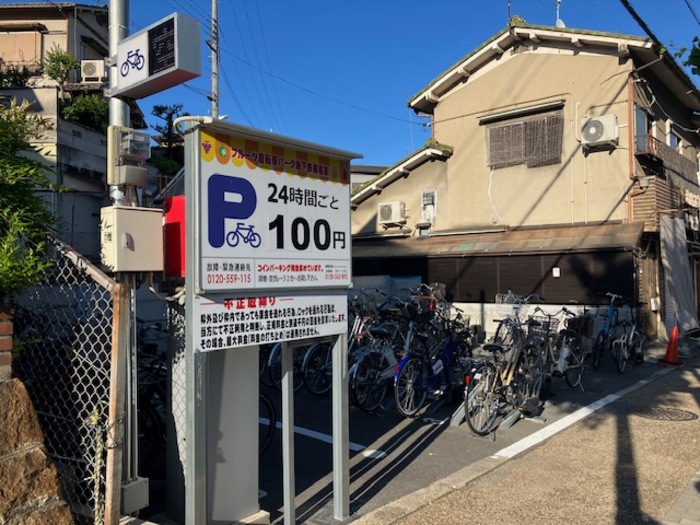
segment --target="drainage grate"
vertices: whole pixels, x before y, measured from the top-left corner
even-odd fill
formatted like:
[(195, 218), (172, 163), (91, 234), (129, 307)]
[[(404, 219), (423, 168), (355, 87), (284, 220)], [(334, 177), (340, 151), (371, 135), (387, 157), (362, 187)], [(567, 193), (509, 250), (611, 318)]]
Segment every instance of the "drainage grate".
[(690, 421), (698, 419), (698, 415), (689, 411), (680, 409), (659, 407), (651, 407), (639, 405), (627, 404), (623, 404), (623, 410), (626, 415), (635, 415), (644, 418), (665, 421)]

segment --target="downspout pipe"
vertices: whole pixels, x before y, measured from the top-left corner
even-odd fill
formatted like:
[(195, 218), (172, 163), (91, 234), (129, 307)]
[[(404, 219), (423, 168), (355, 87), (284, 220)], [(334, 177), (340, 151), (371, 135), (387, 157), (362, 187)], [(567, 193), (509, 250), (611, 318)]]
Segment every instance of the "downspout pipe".
[[(628, 140), (629, 144), (628, 149), (628, 161), (629, 177), (632, 182), (640, 182), (635, 171), (635, 151), (636, 147), (635, 134), (634, 111), (634, 87), (633, 72), (628, 75)], [(647, 192), (648, 186), (642, 188), (641, 185), (629, 191), (628, 198), (628, 223), (633, 222), (634, 213), (633, 215), (634, 199)]]

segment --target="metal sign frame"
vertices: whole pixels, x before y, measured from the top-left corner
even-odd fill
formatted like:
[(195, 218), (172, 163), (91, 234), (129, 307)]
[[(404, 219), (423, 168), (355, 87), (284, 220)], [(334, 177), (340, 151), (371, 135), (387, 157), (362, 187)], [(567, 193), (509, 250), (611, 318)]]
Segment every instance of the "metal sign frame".
[(117, 79), (116, 86), (109, 89), (109, 95), (136, 99), (146, 97), (197, 77), (201, 75), (201, 45), (192, 45), (192, 35), (200, 35), (200, 23), (196, 20), (178, 13), (174, 13), (121, 40), (118, 42), (116, 56), (111, 57), (112, 77)]
[[(187, 525), (208, 523), (208, 502), (206, 438), (207, 433), (206, 398), (208, 350), (223, 350), (260, 344), (257, 340), (236, 340), (240, 330), (251, 330), (231, 322), (231, 313), (236, 305), (258, 312), (262, 301), (273, 298), (301, 305), (299, 310), (288, 308), (268, 326), (253, 325), (263, 334), (270, 326), (281, 327), (277, 335), (283, 343), (283, 460), (285, 487), (285, 523), (294, 523), (293, 451), (293, 392), (289, 342), (325, 336), (336, 336), (333, 351), (333, 407), (334, 517), (340, 520), (349, 517), (349, 433), (348, 424), (346, 291), (351, 285), (350, 252), (350, 203), (349, 162), (360, 155), (245, 127), (201, 118), (197, 124), (190, 125), (185, 136), (186, 163), (185, 167), (186, 223), (187, 264), (186, 287), (186, 414), (185, 516)], [(249, 246), (236, 253), (234, 243), (223, 244), (220, 238), (239, 228), (234, 204), (243, 204), (253, 191), (256, 197), (262, 190), (270, 203), (268, 191), (273, 193), (270, 168), (288, 189), (302, 194), (313, 185), (336, 189), (326, 192), (338, 207), (305, 216), (319, 223), (313, 248), (331, 251), (332, 233), (325, 227), (333, 222), (335, 231), (344, 230), (347, 246), (335, 245), (336, 251), (319, 263), (321, 269), (308, 267), (310, 260), (320, 261), (317, 254), (288, 252), (281, 244), (278, 232), (270, 231), (276, 226), (268, 220), (265, 236), (262, 231), (270, 213), (277, 218), (286, 214), (273, 204), (260, 211), (262, 218), (255, 216), (256, 208), (249, 214), (262, 237), (257, 246), (267, 243), (262, 251), (266, 257), (280, 249), (279, 262), (261, 263)], [(226, 272), (235, 274), (241, 267), (235, 265), (234, 259), (246, 261), (255, 266), (243, 283), (223, 278), (231, 287), (217, 286), (204, 290), (201, 285), (208, 275), (201, 266), (218, 262), (222, 268), (209, 271), (223, 272), (223, 264), (228, 263)], [(332, 276), (322, 280), (287, 280), (285, 285), (269, 279), (257, 279), (264, 273), (257, 264), (277, 265), (272, 272), (291, 267), (300, 275)], [(219, 316), (215, 330), (222, 343), (208, 349), (203, 341), (202, 306), (207, 303)], [(306, 308), (319, 296), (328, 300), (337, 311), (312, 312), (317, 332), (307, 333), (294, 325), (300, 316), (310, 316)], [(299, 219), (295, 249), (302, 252), (311, 245), (304, 222)], [(209, 234), (211, 215), (207, 209), (211, 201), (226, 209), (214, 211), (220, 222), (213, 244)], [(212, 201), (209, 191), (212, 177), (224, 177), (214, 183), (234, 183)], [(243, 316), (243, 322), (269, 322), (264, 313), (255, 318)], [(255, 175), (264, 180), (248, 184), (239, 180)], [(252, 162), (259, 171), (247, 173)], [(215, 167), (203, 167), (203, 157)], [(289, 230), (283, 240), (291, 239), (294, 232)], [(257, 399), (257, 378), (252, 378)], [(295, 163), (304, 156), (306, 164)], [(248, 164), (236, 166), (234, 160)], [(272, 162), (272, 152), (279, 157)], [(205, 257), (221, 259), (205, 261)], [(284, 325), (285, 318), (292, 325)]]

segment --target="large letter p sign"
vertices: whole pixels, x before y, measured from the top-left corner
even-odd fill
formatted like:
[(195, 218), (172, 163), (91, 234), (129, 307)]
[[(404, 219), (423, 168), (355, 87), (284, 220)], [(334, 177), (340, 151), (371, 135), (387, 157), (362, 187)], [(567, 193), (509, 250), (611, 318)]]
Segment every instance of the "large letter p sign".
[(208, 216), (209, 242), (212, 247), (219, 248), (224, 244), (226, 232), (225, 227), (225, 219), (243, 220), (249, 218), (256, 209), (257, 197), (253, 186), (247, 179), (219, 174), (214, 174), (208, 180)]

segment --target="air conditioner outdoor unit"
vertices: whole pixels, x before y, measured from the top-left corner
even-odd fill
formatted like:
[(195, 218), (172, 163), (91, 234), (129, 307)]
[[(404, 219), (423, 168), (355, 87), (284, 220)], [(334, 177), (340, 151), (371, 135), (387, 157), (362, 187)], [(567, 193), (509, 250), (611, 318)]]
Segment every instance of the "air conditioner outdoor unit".
[(104, 60), (81, 60), (81, 82), (86, 82), (95, 81), (100, 82), (104, 81), (106, 77)]
[(406, 221), (406, 214), (405, 203), (402, 201), (390, 201), (388, 202), (383, 202), (378, 204), (378, 212), (379, 224), (384, 225), (403, 225)]
[(581, 144), (587, 147), (608, 146), (617, 145), (619, 137), (619, 132), (616, 115), (611, 114), (591, 118), (587, 118), (582, 121), (581, 128)]

